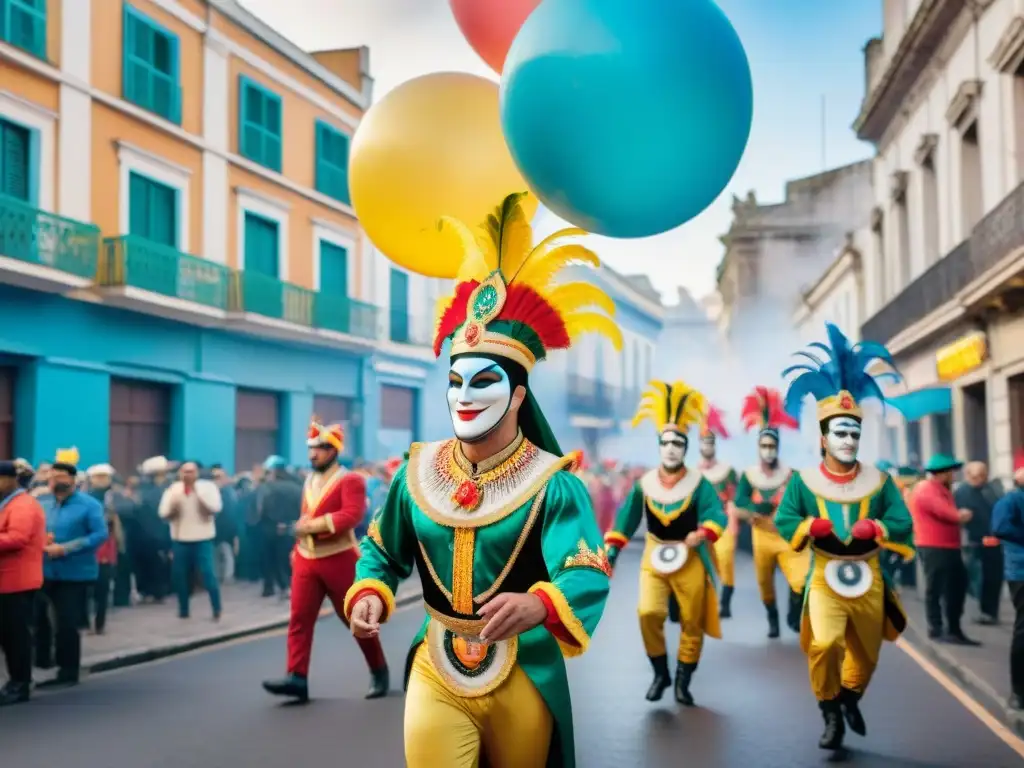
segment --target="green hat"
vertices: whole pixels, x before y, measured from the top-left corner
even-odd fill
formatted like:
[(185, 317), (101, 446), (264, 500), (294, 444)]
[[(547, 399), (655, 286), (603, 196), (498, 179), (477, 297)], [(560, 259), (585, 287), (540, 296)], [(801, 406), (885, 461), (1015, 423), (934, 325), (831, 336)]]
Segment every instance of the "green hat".
[(959, 461), (952, 457), (944, 454), (936, 454), (930, 458), (925, 467), (925, 471), (929, 473), (939, 473), (958, 469), (963, 466), (963, 462)]
[(891, 471), (894, 467), (893, 463), (887, 460), (880, 460), (876, 463), (876, 467), (883, 472), (887, 472)]
[(896, 469), (896, 476), (904, 478), (918, 477), (923, 473), (915, 467), (908, 465), (902, 465)]

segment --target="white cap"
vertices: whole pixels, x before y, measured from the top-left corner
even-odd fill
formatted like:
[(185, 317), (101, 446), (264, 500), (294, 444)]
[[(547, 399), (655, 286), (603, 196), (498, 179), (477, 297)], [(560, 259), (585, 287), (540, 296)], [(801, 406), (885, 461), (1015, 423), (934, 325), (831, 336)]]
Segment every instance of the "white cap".
[(142, 475), (154, 475), (168, 472), (170, 468), (170, 464), (167, 458), (163, 456), (149, 457), (141, 465), (139, 469)]
[(89, 477), (100, 475), (114, 476), (116, 474), (114, 468), (109, 464), (100, 464), (89, 467), (85, 473)]

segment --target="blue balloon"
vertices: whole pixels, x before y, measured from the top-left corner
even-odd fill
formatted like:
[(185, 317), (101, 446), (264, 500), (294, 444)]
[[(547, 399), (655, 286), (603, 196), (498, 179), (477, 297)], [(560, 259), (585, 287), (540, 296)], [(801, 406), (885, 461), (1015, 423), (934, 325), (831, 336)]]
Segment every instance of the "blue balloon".
[(566, 220), (593, 233), (622, 238), (647, 237), (670, 230), (696, 217), (721, 194), (737, 168), (749, 138), (753, 109), (752, 81), (749, 64), (741, 41), (726, 16), (712, 0), (543, 0), (519, 32), (508, 55), (501, 83), (501, 121), (510, 152), (531, 188), (547, 208)]

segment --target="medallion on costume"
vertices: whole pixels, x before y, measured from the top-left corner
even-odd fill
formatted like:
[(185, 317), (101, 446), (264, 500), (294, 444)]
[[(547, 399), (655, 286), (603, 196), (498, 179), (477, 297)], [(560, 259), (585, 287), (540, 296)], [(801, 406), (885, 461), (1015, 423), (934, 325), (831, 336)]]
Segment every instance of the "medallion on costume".
[(640, 571), (639, 618), (644, 645), (655, 674), (646, 696), (649, 701), (659, 701), (672, 682), (667, 655), (664, 626), (668, 614), (670, 596), (675, 597), (680, 613), (681, 632), (677, 656), (674, 696), (678, 702), (688, 706), (695, 704), (689, 687), (700, 658), (705, 635), (721, 638), (711, 547), (722, 535), (728, 522), (718, 493), (700, 471), (684, 467), (689, 428), (701, 419), (707, 407), (703, 395), (682, 382), (652, 381), (642, 398), (633, 426), (648, 418), (656, 425), (662, 466), (643, 474), (620, 509), (614, 528), (604, 536), (613, 564), (644, 519), (647, 523), (647, 533)]
[[(912, 520), (896, 483), (888, 473), (857, 461), (863, 416), (861, 405), (867, 399), (885, 400), (877, 380), (867, 369), (873, 364), (893, 367), (892, 357), (884, 346), (870, 341), (852, 345), (835, 325), (826, 324), (828, 343), (802, 355), (810, 360), (787, 369), (783, 375), (793, 375), (784, 405), (790, 414), (798, 414), (807, 395), (816, 399), (823, 463), (794, 474), (776, 514), (776, 528), (796, 551), (811, 550), (811, 561), (801, 622), (801, 645), (808, 657), (811, 685), (826, 724), (819, 746), (834, 751), (842, 746), (846, 726), (859, 735), (867, 733), (859, 703), (876, 668), (883, 639), (894, 641), (906, 627), (906, 615), (880, 563), (880, 555), (888, 549), (909, 561), (914, 557)], [(881, 374), (898, 379), (895, 373)], [(828, 359), (819, 359), (823, 350)]]
[(757, 429), (759, 461), (743, 472), (738, 483), (735, 504), (739, 514), (750, 523), (755, 575), (761, 598), (766, 609), (769, 627), (768, 638), (778, 638), (780, 633), (778, 608), (774, 581), (776, 569), (781, 571), (788, 585), (787, 623), (794, 632), (799, 632), (799, 618), (802, 607), (804, 586), (809, 565), (809, 552), (795, 553), (776, 530), (773, 519), (792, 471), (779, 462), (780, 432), (782, 428), (796, 429), (799, 423), (785, 412), (781, 394), (776, 390), (758, 385), (744, 401), (741, 416), (747, 432)]
[[(596, 255), (570, 240), (582, 230), (561, 230), (531, 249), (532, 232), (521, 205), (523, 195), (511, 195), (478, 232), (446, 218), (442, 228), (458, 236), (465, 256), (453, 297), (441, 304), (434, 346), (438, 356), (445, 341), (451, 341), (448, 399), (456, 439), (413, 445), (407, 462), (395, 475), (386, 503), (371, 525), (346, 606), (349, 614), (369, 594), (384, 602), (384, 620), (394, 612), (394, 589), (416, 569), (422, 584), (427, 615), (409, 654), (404, 734), (407, 765), (411, 768), (472, 768), (482, 763), (513, 768), (574, 768), (574, 733), (564, 658), (584, 653), (604, 609), (611, 570), (585, 486), (574, 473), (573, 459), (563, 455), (529, 386), (528, 372), (553, 349), (566, 349), (584, 332), (600, 332), (621, 348), (621, 332), (607, 314), (615, 309), (611, 299), (592, 283), (555, 281), (562, 268), (573, 262), (598, 266)], [(496, 596), (535, 594), (547, 609), (546, 622), (509, 639), (487, 642), (480, 636), (487, 622), (479, 613)], [(480, 443), (508, 423), (516, 418), (520, 432), (504, 449), (476, 465), (466, 458), (463, 446)]]

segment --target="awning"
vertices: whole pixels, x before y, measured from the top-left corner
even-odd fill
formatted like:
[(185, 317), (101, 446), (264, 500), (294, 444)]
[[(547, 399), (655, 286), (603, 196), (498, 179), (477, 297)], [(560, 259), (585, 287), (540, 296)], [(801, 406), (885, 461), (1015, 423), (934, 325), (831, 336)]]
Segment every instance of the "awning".
[(929, 415), (951, 412), (952, 406), (952, 397), (950, 388), (946, 385), (918, 390), (886, 399), (886, 405), (892, 407), (900, 412), (908, 422), (917, 421)]

